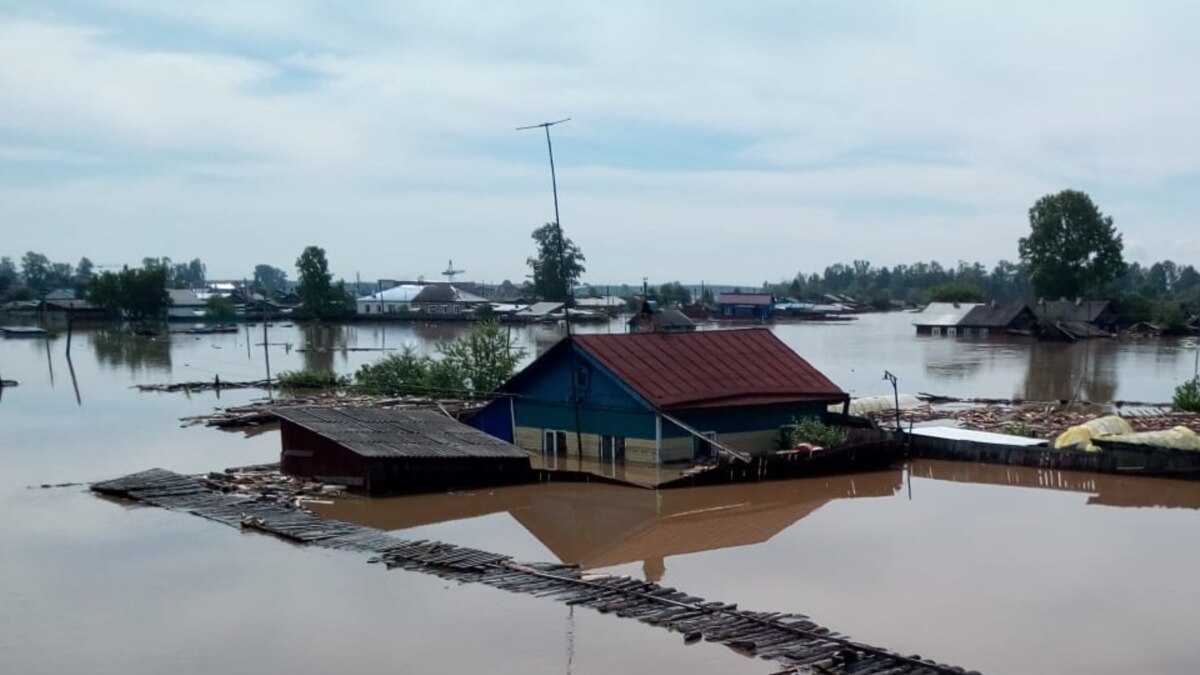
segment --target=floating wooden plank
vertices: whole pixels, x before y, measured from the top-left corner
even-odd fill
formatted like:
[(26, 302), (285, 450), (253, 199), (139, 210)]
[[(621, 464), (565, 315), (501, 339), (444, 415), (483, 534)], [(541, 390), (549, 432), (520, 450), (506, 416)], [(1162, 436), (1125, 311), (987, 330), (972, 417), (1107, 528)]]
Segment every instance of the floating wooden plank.
[(518, 562), (504, 555), (437, 541), (403, 539), (372, 528), (322, 518), (276, 501), (259, 501), (252, 494), (223, 492), (202, 481), (161, 469), (154, 469), (91, 485), (95, 492), (194, 514), (231, 526), (256, 530), (302, 544), (376, 554), (368, 561), (463, 582), (479, 583), (510, 592), (538, 596), (621, 616), (680, 633), (687, 643), (702, 639), (723, 644), (741, 653), (775, 661), (782, 669), (779, 673), (824, 673), (838, 675), (888, 674), (902, 675), (967, 673), (964, 669), (860, 643), (816, 624), (805, 615), (748, 611), (733, 604), (710, 602), (670, 587), (622, 576), (584, 573), (579, 567), (554, 563)]

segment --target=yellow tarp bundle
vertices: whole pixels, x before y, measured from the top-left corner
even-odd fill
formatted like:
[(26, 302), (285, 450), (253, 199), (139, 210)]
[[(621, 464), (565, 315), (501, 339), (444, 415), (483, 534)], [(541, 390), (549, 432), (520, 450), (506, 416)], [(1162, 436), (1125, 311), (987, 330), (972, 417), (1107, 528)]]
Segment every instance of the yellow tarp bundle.
[(1192, 429), (1182, 426), (1178, 426), (1168, 430), (1143, 432), (1119, 435), (1107, 436), (1103, 440), (1141, 445), (1149, 445), (1174, 449), (1200, 451), (1200, 438)]
[(1078, 446), (1087, 451), (1094, 452), (1100, 450), (1092, 441), (1098, 438), (1108, 438), (1116, 435), (1125, 436), (1133, 434), (1133, 430), (1127, 421), (1117, 415), (1110, 415), (1091, 420), (1081, 425), (1070, 427), (1057, 438), (1054, 443), (1054, 449), (1063, 449)]
[(1097, 439), (1124, 443), (1162, 447), (1183, 450), (1200, 451), (1200, 437), (1190, 428), (1178, 426), (1168, 430), (1139, 432), (1135, 433), (1127, 421), (1114, 414), (1092, 420), (1080, 425), (1070, 427), (1057, 437), (1053, 445), (1055, 449), (1077, 448), (1092, 452), (1100, 450), (1093, 441)]

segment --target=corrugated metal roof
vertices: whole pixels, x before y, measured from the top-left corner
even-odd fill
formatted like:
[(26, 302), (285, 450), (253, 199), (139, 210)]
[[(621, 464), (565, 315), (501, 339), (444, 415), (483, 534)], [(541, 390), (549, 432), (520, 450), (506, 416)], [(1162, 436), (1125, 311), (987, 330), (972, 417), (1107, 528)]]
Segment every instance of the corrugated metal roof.
[(916, 315), (915, 325), (930, 326), (957, 326), (961, 320), (975, 308), (983, 305), (975, 303), (930, 303), (924, 310)]
[(1062, 300), (1040, 301), (1033, 308), (1037, 316), (1043, 320), (1055, 321), (1094, 322), (1110, 307), (1111, 301), (1102, 299), (1077, 299), (1075, 300)]
[(968, 441), (987, 444), (1034, 447), (1047, 444), (1046, 440), (974, 430), (956, 427), (933, 426), (913, 428), (910, 433), (913, 435), (940, 439)]
[(959, 325), (972, 327), (1006, 328), (1028, 307), (1025, 303), (1017, 301), (994, 306), (990, 304), (976, 305), (960, 320)]
[(576, 343), (652, 404), (661, 409), (678, 409), (751, 405), (796, 402), (833, 402), (847, 399), (848, 395), (765, 328), (667, 333), (598, 334), (576, 336)]
[(339, 408), (299, 407), (275, 411), (277, 416), (323, 436), (364, 457), (387, 458), (426, 458), (447, 459), (470, 458), (529, 458), (525, 451), (448, 417), (439, 412), (419, 409), (396, 410), (356, 407)]
[(358, 302), (376, 302), (380, 301), (391, 302), (410, 302), (426, 287), (421, 285), (415, 285), (403, 284), (366, 296), (358, 298)]

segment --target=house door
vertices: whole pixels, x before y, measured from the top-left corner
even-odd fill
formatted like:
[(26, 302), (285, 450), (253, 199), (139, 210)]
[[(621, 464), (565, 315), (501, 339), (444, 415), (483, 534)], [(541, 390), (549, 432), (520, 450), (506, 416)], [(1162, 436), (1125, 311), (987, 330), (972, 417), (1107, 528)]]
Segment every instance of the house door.
[(617, 465), (623, 465), (625, 457), (625, 438), (616, 436), (602, 435), (599, 441), (599, 458), (605, 475), (614, 476)]
[(710, 441), (716, 440), (716, 431), (706, 431), (701, 433), (701, 437), (693, 437), (693, 460), (703, 460), (712, 459), (716, 454), (716, 448)]
[(565, 431), (546, 429), (543, 434), (543, 458), (547, 468), (558, 468), (560, 459), (565, 458), (567, 451), (567, 439)]

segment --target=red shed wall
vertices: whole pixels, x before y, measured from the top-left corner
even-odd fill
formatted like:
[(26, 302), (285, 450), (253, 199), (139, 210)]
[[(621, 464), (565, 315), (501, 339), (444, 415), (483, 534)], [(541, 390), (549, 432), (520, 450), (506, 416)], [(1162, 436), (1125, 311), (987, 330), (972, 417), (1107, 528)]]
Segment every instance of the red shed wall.
[(284, 474), (319, 479), (355, 487), (365, 486), (368, 470), (368, 461), (333, 441), (287, 420), (280, 420), (281, 440), (281, 468)]

